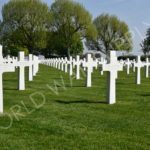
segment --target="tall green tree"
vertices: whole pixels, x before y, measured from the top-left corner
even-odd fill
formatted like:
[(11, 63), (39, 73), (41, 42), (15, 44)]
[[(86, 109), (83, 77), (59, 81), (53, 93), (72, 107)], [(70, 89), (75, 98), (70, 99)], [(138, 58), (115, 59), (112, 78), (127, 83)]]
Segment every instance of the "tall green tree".
[(147, 31), (146, 36), (146, 38), (144, 39), (140, 45), (145, 56), (146, 55), (150, 52), (150, 27)]
[(28, 49), (30, 53), (32, 53), (36, 50), (39, 50), (46, 47), (46, 31), (47, 21), (50, 15), (49, 14), (49, 10), (48, 5), (39, 0), (10, 0), (8, 3), (3, 6), (2, 13), (3, 21), (2, 38), (4, 45), (8, 47), (8, 48), (17, 47), (27, 48)]
[(83, 48), (81, 40), (84, 38), (88, 38), (95, 39), (97, 34), (96, 29), (92, 22), (92, 17), (88, 11), (80, 4), (74, 1), (70, 0), (56, 0), (52, 5), (50, 10), (51, 14), (51, 19), (52, 19), (49, 26), (49, 31), (52, 32), (53, 37), (51, 39), (53, 38), (53, 49), (54, 49), (63, 55), (67, 55), (68, 56), (71, 54), (79, 53), (82, 52)]
[(97, 41), (95, 42), (96, 48), (106, 54), (111, 50), (126, 50), (128, 51), (132, 49), (132, 41), (131, 34), (129, 31), (128, 25), (124, 22), (118, 19), (118, 17), (113, 15), (105, 14), (103, 14), (99, 16), (94, 20), (94, 23), (97, 29), (98, 35)]

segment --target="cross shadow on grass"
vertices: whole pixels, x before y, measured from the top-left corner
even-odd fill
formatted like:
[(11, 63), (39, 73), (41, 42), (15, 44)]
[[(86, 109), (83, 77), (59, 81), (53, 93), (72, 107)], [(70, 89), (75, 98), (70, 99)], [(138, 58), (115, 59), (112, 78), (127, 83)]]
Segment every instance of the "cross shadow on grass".
[(69, 101), (59, 100), (55, 100), (55, 102), (62, 104), (79, 104), (77, 103), (86, 104), (107, 104), (107, 102), (105, 101), (96, 101), (82, 100)]
[(15, 91), (19, 89), (17, 88), (3, 88), (3, 90), (5, 90), (8, 91), (6, 90), (11, 91)]
[(85, 88), (87, 86), (83, 85), (65, 85), (65, 87), (76, 88)]
[(150, 94), (138, 94), (141, 96), (146, 97), (150, 97)]
[(16, 82), (18, 80), (16, 79), (3, 79), (3, 82), (11, 82), (9, 81), (13, 82)]
[(118, 85), (134, 85), (135, 83), (134, 82), (130, 83), (132, 82), (129, 83), (125, 82), (127, 83), (121, 82), (117, 82)]

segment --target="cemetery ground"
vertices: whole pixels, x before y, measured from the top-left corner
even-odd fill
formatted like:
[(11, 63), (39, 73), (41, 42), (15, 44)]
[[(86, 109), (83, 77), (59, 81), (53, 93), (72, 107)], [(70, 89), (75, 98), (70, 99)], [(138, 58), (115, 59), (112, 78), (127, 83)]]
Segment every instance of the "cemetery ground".
[[(12, 149), (19, 150), (34, 149), (38, 150), (45, 149), (50, 149), (61, 150), (66, 149), (70, 150), (83, 149), (91, 150), (108, 149), (120, 150), (131, 149), (141, 149), (146, 150), (150, 149), (150, 90), (150, 78), (146, 79), (144, 75), (144, 69), (142, 72), (142, 85), (135, 85), (135, 73), (131, 72), (131, 75), (126, 75), (126, 71), (119, 73), (116, 86), (117, 88), (117, 102), (113, 105), (106, 104), (106, 71), (102, 77), (97, 69), (92, 75), (92, 88), (85, 88), (86, 79), (83, 73), (81, 79), (77, 81), (74, 77), (70, 78), (68, 74), (51, 67), (40, 65), (40, 70), (33, 82), (29, 82), (27, 78), (27, 70), (26, 73), (26, 91), (17, 91), (17, 72), (4, 74), (4, 109), (5, 115), (0, 117), (0, 149)], [(7, 130), (1, 128), (9, 126)]]

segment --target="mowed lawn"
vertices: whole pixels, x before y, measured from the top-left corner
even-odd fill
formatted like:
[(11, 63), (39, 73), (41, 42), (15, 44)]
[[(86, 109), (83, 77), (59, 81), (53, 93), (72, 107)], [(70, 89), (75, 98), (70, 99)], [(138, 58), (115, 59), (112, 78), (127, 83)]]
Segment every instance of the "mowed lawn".
[(113, 105), (106, 104), (106, 72), (102, 77), (97, 69), (92, 75), (93, 88), (85, 88), (85, 75), (82, 71), (82, 80), (75, 80), (74, 76), (70, 78), (68, 74), (50, 67), (42, 65), (40, 65), (40, 70), (32, 83), (28, 81), (27, 70), (26, 73), (26, 91), (17, 91), (17, 72), (4, 74), (4, 109), (5, 115), (0, 117), (0, 150), (45, 150), (122, 150), (149, 150), (150, 148), (150, 79), (145, 79), (143, 70), (142, 75), (142, 85), (135, 85), (135, 73), (131, 72), (131, 74), (127, 76), (125, 71), (119, 73), (119, 77), (117, 81), (117, 103)]

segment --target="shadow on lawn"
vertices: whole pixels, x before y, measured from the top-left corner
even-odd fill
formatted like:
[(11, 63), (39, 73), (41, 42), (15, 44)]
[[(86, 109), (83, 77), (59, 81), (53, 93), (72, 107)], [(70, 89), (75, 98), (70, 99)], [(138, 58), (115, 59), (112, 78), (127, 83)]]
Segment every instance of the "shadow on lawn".
[(85, 88), (87, 86), (83, 85), (73, 85), (67, 84), (69, 85), (65, 85), (65, 87), (72, 88)]
[(19, 81), (17, 79), (13, 79), (9, 78), (10, 79), (3, 79), (4, 82), (14, 82)]
[(8, 91), (6, 90), (11, 91), (17, 91), (19, 89), (15, 88), (6, 88), (2, 89), (5, 90)]
[(150, 97), (150, 94), (139, 94), (139, 96), (148, 97)]
[(85, 104), (83, 103), (88, 104), (99, 104), (97, 103), (102, 104), (107, 104), (107, 102), (103, 101), (95, 101), (81, 100), (69, 101), (59, 100), (55, 100), (55, 102), (63, 104), (72, 104), (79, 103), (83, 104), (81, 103)]
[(133, 82), (127, 82), (129, 83), (125, 82), (119, 82), (118, 80), (117, 84), (120, 85), (128, 85), (126, 86), (131, 85), (135, 85), (135, 83)]

